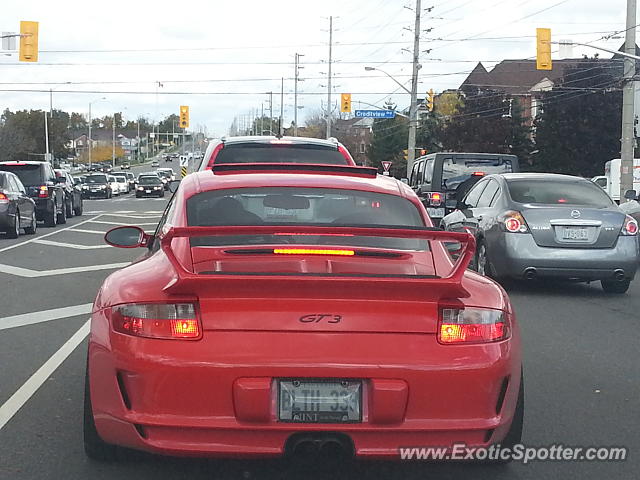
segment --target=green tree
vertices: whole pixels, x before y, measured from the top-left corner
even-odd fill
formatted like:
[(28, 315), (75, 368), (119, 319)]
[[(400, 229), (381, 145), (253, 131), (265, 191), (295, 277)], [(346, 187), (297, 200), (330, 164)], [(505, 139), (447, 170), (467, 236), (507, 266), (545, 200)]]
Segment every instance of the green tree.
[(407, 160), (404, 157), (404, 152), (407, 148), (408, 136), (408, 120), (404, 117), (396, 116), (395, 118), (387, 119), (376, 119), (373, 124), (372, 129), (372, 140), (368, 154), (372, 166), (376, 167), (382, 172), (382, 161), (391, 161), (392, 165), (389, 173), (396, 178), (401, 178), (406, 177)]
[(524, 120), (521, 107), (517, 98), (512, 98), (499, 91), (486, 90), (472, 96), (467, 96), (459, 110), (459, 114), (453, 116), (446, 119), (442, 135), (442, 142), (443, 148), (450, 151), (515, 154), (526, 159), (532, 149), (531, 130)]
[(611, 61), (596, 58), (587, 58), (575, 67), (567, 70), (563, 78), (551, 91), (544, 93), (542, 100), (542, 114), (535, 120), (537, 153), (534, 157), (533, 166), (536, 170), (592, 177), (603, 172), (605, 162), (620, 155), (622, 94), (619, 88), (619, 80), (611, 66)]
[[(0, 156), (3, 160), (18, 159), (24, 160), (41, 158), (46, 150), (45, 127), (45, 115), (49, 116), (49, 113), (41, 110), (24, 110), (13, 112), (5, 110), (0, 118)], [(67, 153), (69, 115), (59, 110), (54, 110), (48, 119), (49, 141), (50, 152), (56, 157), (65, 157)]]

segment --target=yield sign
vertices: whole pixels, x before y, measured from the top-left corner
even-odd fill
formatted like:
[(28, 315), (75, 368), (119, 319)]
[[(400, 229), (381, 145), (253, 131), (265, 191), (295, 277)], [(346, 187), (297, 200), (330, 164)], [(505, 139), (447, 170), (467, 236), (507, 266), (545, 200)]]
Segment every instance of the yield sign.
[(390, 168), (392, 164), (392, 162), (390, 161), (383, 161), (381, 162), (383, 167), (384, 172), (389, 172)]

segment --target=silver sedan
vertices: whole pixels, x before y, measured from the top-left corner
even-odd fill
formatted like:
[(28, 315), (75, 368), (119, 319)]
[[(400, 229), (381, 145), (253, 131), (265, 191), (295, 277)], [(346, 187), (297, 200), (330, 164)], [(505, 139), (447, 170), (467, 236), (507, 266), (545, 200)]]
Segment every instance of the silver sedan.
[(459, 204), (457, 210), (443, 218), (441, 225), (448, 230), (473, 232), (477, 241), (477, 252), (473, 267), (479, 272), (497, 279), (522, 278), (531, 280), (541, 277), (553, 277), (577, 281), (600, 281), (603, 289), (611, 293), (625, 293), (636, 273), (639, 251), (637, 221), (622, 211), (601, 188), (589, 181), (578, 177), (550, 174), (517, 173), (487, 176), (473, 187)]

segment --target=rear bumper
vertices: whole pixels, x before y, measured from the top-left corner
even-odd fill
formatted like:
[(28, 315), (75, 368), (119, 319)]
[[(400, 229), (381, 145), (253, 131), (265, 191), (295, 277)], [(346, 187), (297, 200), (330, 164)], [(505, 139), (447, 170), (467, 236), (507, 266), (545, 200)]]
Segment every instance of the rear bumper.
[[(94, 312), (89, 350), (89, 374), (94, 415), (99, 434), (106, 442), (157, 453), (182, 456), (239, 457), (271, 457), (283, 455), (287, 439), (299, 432), (339, 432), (347, 435), (354, 443), (356, 456), (399, 459), (399, 448), (409, 446), (448, 446), (458, 442), (479, 446), (502, 441), (513, 419), (520, 380), (521, 357), (517, 326), (512, 339), (503, 342), (479, 346), (441, 346), (432, 335), (372, 334), (322, 334), (283, 332), (206, 332), (202, 340), (195, 342), (163, 341), (128, 338), (108, 332), (105, 319)], [(297, 424), (279, 422), (277, 416), (277, 378), (340, 378), (361, 379), (363, 383), (362, 424)], [(507, 392), (500, 399), (505, 384)]]
[(10, 228), (14, 225), (15, 212), (12, 212), (8, 203), (0, 203), (0, 231), (5, 231)]
[(638, 237), (619, 237), (614, 248), (604, 249), (559, 248), (542, 247), (538, 246), (530, 234), (520, 234), (504, 233), (496, 245), (489, 245), (490, 261), (495, 270), (497, 275), (508, 277), (524, 277), (527, 271), (534, 268), (536, 276), (586, 280), (594, 280), (613, 279), (617, 271), (623, 270), (625, 278), (633, 279), (637, 270), (639, 258)]
[(36, 216), (39, 221), (47, 217), (47, 215), (52, 213), (55, 209), (55, 204), (53, 199), (49, 198), (45, 198), (41, 199), (39, 198), (35, 198), (36, 210)]

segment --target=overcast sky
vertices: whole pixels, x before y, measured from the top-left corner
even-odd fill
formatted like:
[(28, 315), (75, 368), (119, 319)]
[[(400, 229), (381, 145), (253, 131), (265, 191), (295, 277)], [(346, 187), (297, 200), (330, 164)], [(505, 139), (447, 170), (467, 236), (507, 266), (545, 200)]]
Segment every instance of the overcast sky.
[[(286, 125), (293, 120), (293, 54), (303, 53), (299, 102), (299, 121), (325, 107), (329, 16), (334, 15), (334, 94), (352, 93), (355, 108), (358, 100), (379, 105), (389, 98), (403, 108), (409, 104), (409, 96), (388, 78), (377, 72), (365, 72), (366, 65), (382, 68), (409, 86), (411, 54), (402, 49), (412, 49), (415, 0), (296, 0), (260, 1), (256, 0), (124, 1), (96, 2), (89, 0), (33, 0), (26, 2), (1, 0), (0, 31), (18, 31), (20, 20), (40, 21), (40, 55), (38, 64), (17, 63), (17, 55), (0, 55), (0, 109), (48, 109), (50, 87), (53, 91), (53, 107), (86, 114), (91, 101), (106, 97), (92, 105), (94, 117), (121, 111), (128, 120), (142, 115), (157, 120), (178, 111), (179, 105), (190, 105), (192, 129), (206, 128), (210, 136), (225, 134), (234, 118), (268, 108), (268, 91), (273, 91), (274, 116), (280, 114), (280, 78), (284, 78)], [(567, 39), (618, 49), (623, 38), (597, 40), (625, 28), (626, 0), (423, 0), (420, 87), (420, 97), (431, 87), (437, 92), (459, 86), (476, 62), (482, 61), (488, 68), (502, 59), (529, 58), (535, 54), (535, 27), (552, 27), (554, 40)], [(575, 48), (573, 57), (596, 51)], [(30, 92), (15, 92), (10, 90), (34, 90)]]

